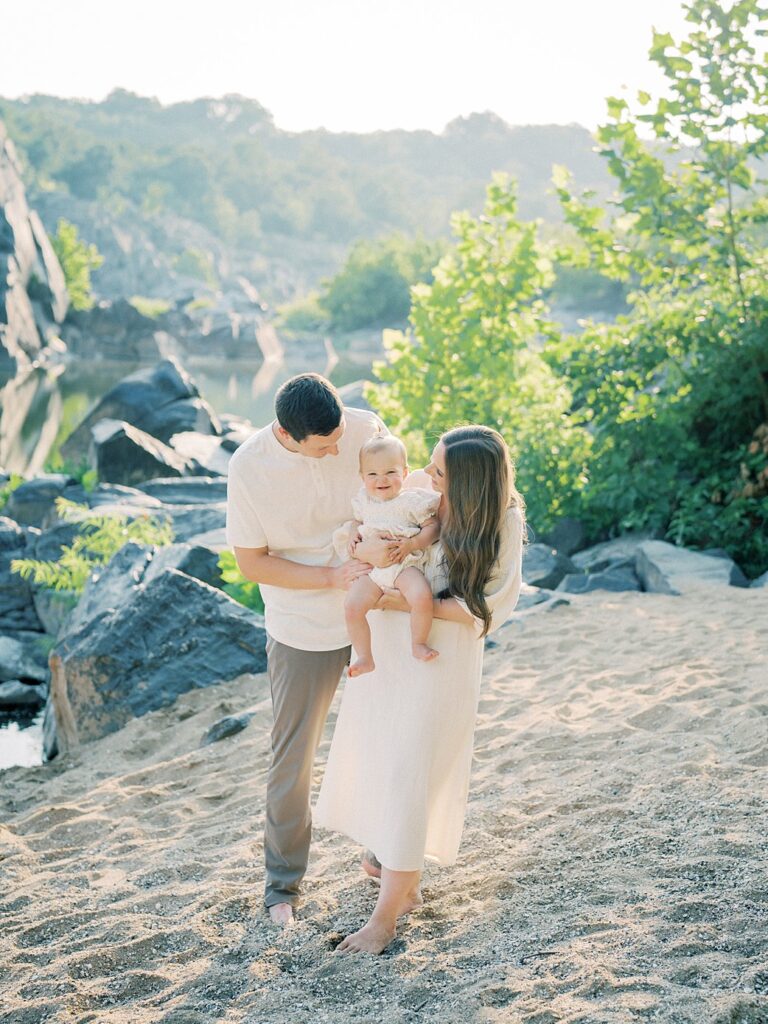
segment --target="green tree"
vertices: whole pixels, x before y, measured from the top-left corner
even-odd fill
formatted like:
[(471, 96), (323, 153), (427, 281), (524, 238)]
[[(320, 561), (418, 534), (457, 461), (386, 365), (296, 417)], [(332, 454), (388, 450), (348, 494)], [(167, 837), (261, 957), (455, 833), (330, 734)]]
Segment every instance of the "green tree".
[(342, 332), (370, 326), (394, 326), (404, 323), (408, 317), (411, 301), (410, 289), (415, 283), (431, 281), (433, 268), (443, 249), (440, 243), (427, 241), (423, 238), (409, 239), (400, 234), (376, 241), (360, 241), (353, 246), (343, 267), (335, 277), (325, 282), (318, 302), (328, 315), (332, 328)]
[[(768, 498), (738, 487), (744, 456), (757, 428), (768, 420), (768, 262), (765, 245), (768, 207), (762, 161), (768, 153), (768, 64), (756, 41), (766, 33), (768, 14), (756, 0), (736, 0), (727, 10), (715, 0), (694, 0), (685, 7), (693, 31), (678, 45), (669, 34), (655, 32), (650, 56), (666, 77), (665, 95), (654, 103), (648, 93), (640, 92), (635, 113), (624, 99), (608, 99), (609, 122), (598, 131), (599, 147), (618, 186), (612, 218), (587, 196), (575, 197), (562, 170), (555, 179), (567, 219), (577, 231), (581, 246), (559, 256), (633, 285), (630, 313), (613, 324), (589, 324), (583, 334), (547, 351), (551, 364), (566, 375), (573, 391), (575, 420), (589, 426), (593, 441), (584, 506), (594, 532), (619, 527), (648, 527), (686, 545), (725, 547), (754, 572), (768, 564)], [(639, 137), (641, 128), (653, 130), (653, 145)]]
[(440, 433), (456, 425), (478, 422), (495, 427), (506, 437), (518, 466), (518, 480), (536, 526), (546, 529), (556, 514), (569, 511), (578, 498), (578, 475), (574, 480), (572, 468), (586, 457), (590, 436), (567, 419), (572, 397), (565, 382), (556, 375), (540, 354), (541, 345), (555, 331), (542, 296), (554, 280), (552, 265), (538, 239), (536, 224), (522, 224), (517, 218), (517, 199), (511, 179), (497, 175), (488, 189), (484, 213), (476, 218), (462, 212), (451, 219), (456, 241), (434, 270), (434, 282), (413, 287), (409, 331), (387, 333), (388, 361), (374, 367), (381, 383), (370, 389), (371, 400), (395, 429), (407, 438), (412, 459), (423, 458)]
[(104, 260), (95, 245), (80, 240), (76, 226), (64, 219), (59, 219), (56, 235), (51, 239), (52, 245), (63, 271), (67, 289), (73, 309), (84, 310), (91, 308), (94, 303), (91, 288), (91, 271), (99, 268)]

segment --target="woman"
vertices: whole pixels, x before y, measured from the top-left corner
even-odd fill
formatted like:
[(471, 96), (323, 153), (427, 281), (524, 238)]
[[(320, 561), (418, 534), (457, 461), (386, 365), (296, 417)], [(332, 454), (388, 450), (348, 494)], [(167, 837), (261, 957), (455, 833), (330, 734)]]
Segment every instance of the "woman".
[[(430, 486), (441, 493), (441, 540), (432, 549), (427, 574), (436, 595), (430, 644), (440, 653), (436, 660), (424, 662), (409, 657), (409, 617), (391, 610), (408, 611), (401, 595), (382, 598), (383, 610), (370, 613), (375, 672), (347, 682), (314, 818), (317, 825), (344, 833), (372, 851), (381, 863), (381, 886), (375, 910), (367, 924), (340, 944), (339, 952), (381, 952), (395, 936), (397, 918), (422, 904), (419, 885), (425, 857), (444, 865), (455, 863), (465, 815), (485, 636), (504, 622), (515, 606), (520, 588), (525, 506), (514, 484), (514, 474), (505, 442), (497, 432), (481, 425), (449, 430), (437, 444), (425, 473), (413, 473), (413, 486)], [(363, 864), (370, 875), (375, 871), (370, 861)]]

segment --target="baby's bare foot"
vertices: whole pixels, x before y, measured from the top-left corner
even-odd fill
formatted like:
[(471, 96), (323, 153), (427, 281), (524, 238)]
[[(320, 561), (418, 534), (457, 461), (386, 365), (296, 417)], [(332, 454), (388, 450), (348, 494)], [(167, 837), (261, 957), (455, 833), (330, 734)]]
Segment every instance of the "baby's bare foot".
[(413, 656), (419, 660), (424, 661), (429, 661), (439, 657), (439, 652), (430, 647), (426, 644), (412, 644), (412, 650)]
[(370, 658), (360, 658), (350, 665), (348, 671), (348, 676), (353, 677), (372, 672), (375, 668), (375, 664), (372, 657)]
[(377, 955), (381, 953), (396, 936), (396, 929), (373, 922), (369, 922), (360, 930), (346, 937), (339, 945), (336, 950), (337, 953), (365, 952)]

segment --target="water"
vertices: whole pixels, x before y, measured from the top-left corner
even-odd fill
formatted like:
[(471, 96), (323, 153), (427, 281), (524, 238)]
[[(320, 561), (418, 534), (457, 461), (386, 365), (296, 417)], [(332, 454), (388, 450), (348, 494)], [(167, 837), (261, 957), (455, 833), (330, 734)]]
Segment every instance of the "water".
[(43, 741), (43, 710), (33, 716), (28, 715), (23, 717), (0, 714), (0, 770), (16, 766), (36, 766), (43, 763), (42, 745)]
[[(80, 422), (95, 403), (122, 378), (138, 369), (140, 364), (121, 362), (90, 362), (84, 361), (46, 369), (36, 367), (12, 379), (0, 380), (0, 465), (7, 471), (28, 475), (55, 467), (58, 446)], [(370, 375), (370, 362), (339, 359), (333, 350), (317, 345), (312, 352), (288, 352), (284, 358), (248, 361), (187, 359), (182, 362), (197, 385), (201, 394), (218, 413), (230, 413), (247, 418), (257, 427), (270, 422), (274, 415), (274, 396), (281, 384), (295, 374), (311, 370), (325, 374), (338, 386)], [(42, 764), (42, 714), (33, 718), (20, 712), (12, 715), (0, 714), (0, 769), (18, 765), (29, 766)]]

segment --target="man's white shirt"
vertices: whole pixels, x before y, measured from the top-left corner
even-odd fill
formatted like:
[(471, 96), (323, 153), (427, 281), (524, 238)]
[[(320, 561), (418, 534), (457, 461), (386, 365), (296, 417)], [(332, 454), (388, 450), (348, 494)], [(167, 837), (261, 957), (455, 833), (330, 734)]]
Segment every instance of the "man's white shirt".
[[(360, 488), (359, 451), (365, 441), (388, 430), (374, 413), (356, 409), (344, 409), (346, 427), (338, 445), (339, 453), (318, 459), (289, 451), (277, 440), (271, 423), (258, 431), (238, 448), (230, 461), (228, 473), (226, 539), (230, 547), (267, 548), (271, 554), (306, 565), (323, 566), (340, 564), (332, 544), (333, 531), (351, 516), (351, 499)], [(344, 591), (332, 589), (300, 590), (261, 584), (267, 631), (278, 642), (301, 650), (320, 651), (339, 649), (349, 643), (344, 616)]]

